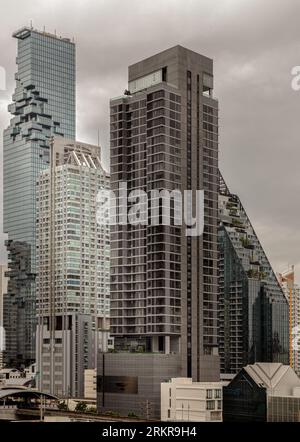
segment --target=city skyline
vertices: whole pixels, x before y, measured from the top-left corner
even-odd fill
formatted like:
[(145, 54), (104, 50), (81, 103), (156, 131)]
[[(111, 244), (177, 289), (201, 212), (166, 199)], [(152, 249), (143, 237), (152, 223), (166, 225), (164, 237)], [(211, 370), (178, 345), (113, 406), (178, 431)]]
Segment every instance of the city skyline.
[(300, 58), (299, 23), (300, 5), (293, 0), (225, 0), (213, 3), (208, 0), (150, 0), (102, 0), (28, 1), (23, 9), (13, 0), (7, 5), (0, 0), (4, 17), (0, 35), (0, 420), (59, 422), (79, 421), (166, 422), (300, 422), (300, 243), (298, 195), (299, 134)]
[[(296, 178), (296, 168), (300, 153), (296, 148), (298, 130), (297, 125), (298, 93), (291, 89), (291, 68), (300, 63), (297, 59), (297, 18), (298, 5), (292, 6), (291, 2), (265, 2), (267, 8), (273, 5), (267, 16), (257, 18), (259, 2), (247, 2), (241, 7), (235, 2), (226, 2), (213, 10), (207, 2), (190, 2), (190, 7), (194, 9), (195, 14), (184, 14), (184, 7), (178, 2), (172, 2), (173, 12), (171, 16), (167, 15), (167, 3), (163, 6), (160, 20), (155, 15), (156, 2), (142, 10), (146, 15), (142, 37), (135, 43), (136, 55), (130, 48), (141, 25), (134, 20), (142, 13), (136, 3), (132, 2), (132, 30), (123, 38), (122, 14), (126, 10), (121, 6), (117, 15), (112, 15), (113, 7), (90, 1), (87, 15), (80, 4), (74, 5), (71, 20), (66, 21), (59, 18), (59, 13), (64, 11), (57, 2), (52, 2), (49, 8), (54, 6), (55, 13), (51, 15), (45, 5), (38, 8), (36, 13), (34, 0), (28, 4), (26, 12), (14, 12), (14, 21), (8, 20), (1, 28), (1, 43), (5, 49), (0, 64), (6, 68), (7, 91), (0, 91), (0, 129), (4, 129), (8, 123), (7, 107), (13, 88), (15, 43), (10, 36), (14, 30), (33, 21), (33, 26), (41, 30), (45, 27), (49, 31), (75, 38), (78, 48), (77, 66), (78, 74), (78, 138), (86, 142), (97, 143), (98, 127), (100, 134), (100, 142), (104, 147), (104, 160), (108, 166), (108, 99), (125, 89), (126, 66), (178, 43), (213, 58), (215, 62), (216, 94), (222, 103), (220, 118), (220, 166), (225, 178), (233, 192), (239, 192), (275, 271), (282, 271), (289, 264), (296, 264), (296, 278), (299, 282), (299, 261), (297, 246), (297, 219), (299, 211), (297, 204), (291, 205), (290, 201), (296, 198), (299, 187)], [(120, 24), (119, 30), (112, 32), (106, 22), (111, 23), (111, 19)], [(288, 24), (279, 35), (275, 30), (283, 18)], [(89, 30), (80, 31), (79, 20), (89, 25)], [(188, 25), (179, 30), (175, 24), (183, 19)], [(255, 18), (256, 36), (251, 39), (252, 24)], [(8, 15), (12, 14), (13, 2), (5, 8)], [(87, 122), (89, 109), (93, 115)], [(2, 262), (4, 252), (0, 256)], [(69, 9), (67, 2), (64, 7)]]

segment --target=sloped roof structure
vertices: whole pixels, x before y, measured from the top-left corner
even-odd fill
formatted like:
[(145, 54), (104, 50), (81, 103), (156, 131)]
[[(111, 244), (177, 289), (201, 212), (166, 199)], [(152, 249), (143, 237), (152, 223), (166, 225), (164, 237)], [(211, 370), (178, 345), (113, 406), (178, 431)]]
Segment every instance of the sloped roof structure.
[(297, 389), (300, 394), (300, 380), (294, 371), (290, 366), (279, 363), (260, 363), (262, 362), (251, 365), (248, 365), (242, 369), (254, 380), (254, 382), (262, 388), (266, 388), (269, 393), (276, 394), (288, 394), (294, 395)]

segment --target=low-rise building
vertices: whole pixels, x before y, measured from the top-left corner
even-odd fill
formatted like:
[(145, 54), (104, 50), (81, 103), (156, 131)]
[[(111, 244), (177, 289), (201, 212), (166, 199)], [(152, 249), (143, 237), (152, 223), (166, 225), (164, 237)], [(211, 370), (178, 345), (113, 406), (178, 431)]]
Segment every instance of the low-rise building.
[(241, 370), (227, 386), (223, 388), (223, 420), (231, 422), (256, 422), (260, 421), (265, 422), (300, 422), (300, 379), (290, 366), (279, 363), (257, 363), (252, 365), (248, 365)]
[(87, 399), (95, 399), (96, 401), (97, 393), (97, 380), (96, 369), (86, 369), (84, 372), (84, 397)]
[(160, 408), (160, 392), (161, 384), (176, 376), (176, 373), (180, 372), (180, 356), (177, 354), (126, 352), (113, 352), (103, 353), (99, 352), (98, 358), (97, 379), (97, 409), (99, 413), (111, 412), (112, 411), (122, 416), (136, 416), (140, 418), (151, 419), (159, 419), (161, 415)]
[(34, 363), (27, 368), (23, 370), (19, 370), (15, 368), (5, 368), (0, 370), (0, 387), (16, 386), (20, 386), (29, 387), (35, 386), (35, 378), (36, 374), (35, 367)]
[(222, 422), (222, 392), (223, 382), (193, 382), (191, 378), (172, 378), (170, 382), (163, 382), (161, 385), (161, 421), (183, 421), (206, 422)]

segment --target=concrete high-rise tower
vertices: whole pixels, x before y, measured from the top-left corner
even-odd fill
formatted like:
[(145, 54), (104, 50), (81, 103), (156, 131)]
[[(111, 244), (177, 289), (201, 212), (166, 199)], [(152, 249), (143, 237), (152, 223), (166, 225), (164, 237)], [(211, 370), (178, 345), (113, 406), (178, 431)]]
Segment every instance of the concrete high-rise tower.
[[(35, 237), (36, 215), (36, 182), (41, 170), (49, 167), (49, 138), (53, 135), (75, 139), (75, 44), (68, 39), (26, 27), (12, 34), (18, 41), (16, 86), (9, 109), (12, 116), (9, 126), (4, 132), (3, 155), (4, 217), (4, 232), (8, 233), (9, 245), (14, 247), (11, 241), (26, 242), (29, 248), (31, 268), (30, 272), (34, 275), (36, 271)], [(27, 303), (30, 313), (32, 321), (35, 322), (35, 284), (33, 279), (31, 283), (30, 298)], [(30, 354), (34, 354), (35, 337), (30, 330), (31, 342)], [(23, 328), (26, 335), (25, 324), (18, 324), (19, 330)], [(6, 335), (14, 332), (11, 330), (6, 330)]]
[[(129, 84), (124, 96), (111, 100), (111, 189), (117, 193), (121, 182), (126, 184), (128, 192), (141, 190), (149, 194), (152, 190), (167, 191), (204, 190), (204, 234), (196, 236), (187, 236), (185, 228), (174, 223), (154, 225), (135, 225), (118, 223), (112, 227), (111, 238), (111, 331), (115, 339), (115, 349), (120, 352), (127, 350), (148, 353), (146, 363), (141, 356), (138, 363), (141, 377), (143, 370), (142, 364), (156, 365), (161, 358), (161, 376), (180, 375), (192, 377), (196, 381), (219, 381), (218, 330), (217, 316), (218, 300), (218, 261), (217, 252), (218, 201), (218, 102), (213, 96), (213, 60), (177, 45), (129, 67)], [(107, 374), (114, 361), (123, 355), (105, 355)], [(169, 210), (173, 221), (177, 207), (174, 199)], [(165, 200), (161, 198), (159, 204), (160, 217), (164, 209)], [(170, 371), (172, 364), (177, 373), (163, 372), (165, 365)], [(114, 374), (123, 370), (116, 362)], [(156, 358), (154, 363), (149, 360), (150, 352)], [(120, 394), (116, 406), (122, 407)], [(101, 359), (100, 373), (104, 363)]]
[(38, 384), (43, 391), (62, 396), (83, 397), (84, 391), (83, 383), (85, 369), (95, 368), (98, 347), (106, 352), (105, 341), (108, 336), (109, 320), (109, 288), (110, 280), (109, 255), (110, 251), (109, 236), (109, 226), (97, 218), (97, 197), (99, 190), (109, 191), (109, 175), (102, 167), (100, 157), (100, 147), (61, 138), (54, 138), (50, 146), (51, 165), (49, 169), (41, 172), (38, 182), (37, 203), (37, 267), (38, 271), (37, 282), (37, 314), (38, 318), (37, 337), (37, 358)]

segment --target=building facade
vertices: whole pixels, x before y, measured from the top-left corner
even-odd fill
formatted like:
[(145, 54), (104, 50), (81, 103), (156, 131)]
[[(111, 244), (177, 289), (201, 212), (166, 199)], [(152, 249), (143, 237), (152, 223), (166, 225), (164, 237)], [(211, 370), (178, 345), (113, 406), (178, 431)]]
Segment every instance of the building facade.
[(289, 333), (290, 344), (289, 351), (290, 365), (300, 377), (300, 350), (299, 352), (300, 344), (300, 289), (299, 285), (295, 283), (295, 277), (294, 266), (293, 266), (282, 273), (279, 273), (277, 276), (280, 284), (283, 290), (288, 301), (289, 307), (289, 326), (290, 324)]
[(7, 368), (24, 368), (33, 363), (35, 359), (35, 346), (32, 338), (35, 334), (35, 322), (31, 321), (35, 313), (35, 301), (33, 298), (33, 293), (32, 286), (35, 282), (35, 274), (32, 273), (31, 258), (31, 250), (30, 246), (27, 242), (7, 240), (6, 245), (8, 252), (8, 271), (4, 274), (8, 277), (7, 290), (3, 297), (3, 324), (5, 332), (5, 340), (4, 363)]
[(204, 422), (223, 422), (222, 409), (223, 397), (222, 390), (224, 382), (193, 382), (191, 378), (175, 378), (168, 382), (161, 383), (161, 421), (181, 421)]
[[(9, 109), (12, 116), (8, 128), (4, 131), (3, 150), (3, 195), (4, 212), (3, 229), (8, 235), (8, 240), (26, 242), (30, 248), (31, 258), (31, 273), (36, 273), (36, 229), (36, 184), (40, 171), (49, 167), (49, 139), (51, 135), (64, 136), (75, 139), (75, 44), (68, 39), (26, 27), (12, 34), (18, 41), (17, 61), (16, 86)], [(35, 325), (35, 286), (34, 281), (31, 288), (32, 292), (30, 297), (32, 304), (28, 304), (29, 310), (32, 314), (31, 321)], [(32, 342), (35, 346), (35, 333), (33, 324)]]
[(220, 330), (219, 347), (222, 373), (236, 373), (245, 365), (256, 362), (281, 362), (287, 365), (289, 358), (289, 308), (288, 303), (256, 234), (238, 196), (231, 194), (221, 176), (219, 204), (220, 217), (219, 238), (219, 264), (220, 278), (219, 283), (220, 303), (219, 308)]
[(3, 298), (5, 293), (7, 293), (7, 285), (8, 279), (5, 275), (6, 271), (8, 270), (7, 265), (0, 265), (0, 371), (3, 367), (3, 353), (5, 345), (5, 333), (3, 325)]
[(97, 204), (98, 191), (109, 190), (109, 176), (102, 167), (100, 157), (100, 147), (54, 137), (50, 144), (51, 167), (41, 173), (38, 181), (37, 236), (37, 257), (38, 261), (37, 300), (38, 325), (37, 330), (37, 366), (39, 386), (46, 392), (61, 396), (84, 397), (84, 370), (96, 367), (97, 350), (104, 342), (108, 335), (109, 321), (109, 287), (110, 281), (109, 256), (110, 252), (109, 241), (109, 225), (97, 221)]
[(223, 418), (224, 422), (300, 422), (300, 382), (299, 378), (290, 366), (279, 363), (255, 363), (255, 364), (244, 367), (227, 386), (223, 388)]
[(100, 413), (112, 411), (116, 412), (121, 416), (137, 416), (141, 418), (152, 419), (160, 419), (160, 387), (162, 382), (165, 382), (172, 378), (180, 371), (181, 365), (180, 355), (174, 354), (170, 354), (127, 352), (116, 353), (112, 352), (98, 354), (97, 379), (97, 409)]
[(96, 401), (97, 397), (97, 368), (93, 368), (95, 369), (86, 369), (84, 372), (84, 398), (87, 399), (92, 399)]
[[(196, 236), (186, 235), (185, 227), (174, 222), (177, 209), (176, 198), (169, 200), (161, 195), (155, 201), (160, 221), (158, 225), (153, 225), (151, 216), (147, 217), (149, 205), (143, 207), (148, 222), (131, 224), (118, 206), (121, 221), (112, 227), (111, 246), (111, 331), (117, 351), (138, 351), (180, 355), (181, 363), (180, 374), (191, 377), (195, 380), (219, 380), (217, 307), (218, 287), (217, 244), (218, 206), (218, 103), (213, 97), (213, 60), (177, 45), (129, 67), (129, 78), (128, 89), (124, 96), (111, 100), (111, 189), (117, 193), (164, 191), (204, 190), (204, 234)], [(169, 203), (171, 223), (163, 223), (163, 215)], [(133, 207), (129, 200), (129, 212)]]

